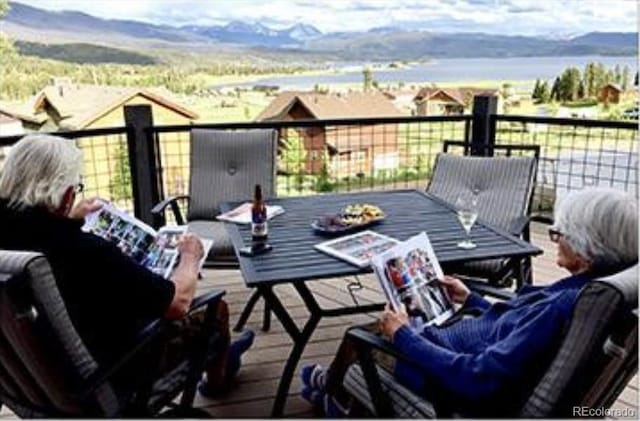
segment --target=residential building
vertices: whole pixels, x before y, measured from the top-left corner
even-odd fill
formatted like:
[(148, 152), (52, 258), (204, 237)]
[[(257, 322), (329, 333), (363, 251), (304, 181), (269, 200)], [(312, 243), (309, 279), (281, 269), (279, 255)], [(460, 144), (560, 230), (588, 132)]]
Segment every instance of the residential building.
[[(198, 118), (197, 114), (174, 101), (171, 92), (163, 88), (118, 87), (72, 83), (68, 78), (54, 78), (51, 83), (23, 104), (13, 105), (0, 105), (0, 113), (20, 122), (24, 133), (33, 132), (51, 132), (125, 126), (124, 107), (128, 105), (151, 105), (155, 125), (189, 124)], [(81, 140), (77, 142), (79, 147), (85, 151), (84, 174), (88, 185), (104, 186), (100, 194), (112, 199), (109, 176), (122, 168), (128, 168), (128, 161), (120, 162), (127, 157), (125, 136), (120, 135), (102, 136), (102, 142), (95, 139)], [(170, 141), (162, 142), (160, 146), (167, 150), (163, 167), (167, 169), (165, 180), (167, 194), (174, 194), (185, 191), (187, 179), (182, 170), (189, 165), (187, 159), (180, 151), (188, 147), (188, 134), (180, 134)]]
[(617, 104), (620, 102), (623, 91), (619, 84), (610, 83), (601, 88), (599, 93), (598, 98), (601, 103)]
[(499, 90), (496, 88), (476, 88), (472, 87), (442, 88), (435, 86), (421, 88), (415, 96), (413, 100), (415, 107), (415, 114), (421, 116), (444, 115), (459, 115), (464, 113), (465, 109), (469, 109), (472, 103), (474, 96), (481, 95), (489, 95), (499, 97), (498, 106), (499, 110), (502, 105), (500, 99)]
[[(304, 169), (307, 174), (319, 174), (325, 164), (332, 175), (338, 178), (374, 174), (384, 170), (392, 170), (397, 168), (400, 163), (398, 124), (361, 124), (352, 126), (328, 127), (321, 126), (291, 129), (284, 137), (301, 141), (306, 155)], [(280, 94), (257, 116), (256, 121), (292, 121), (296, 120), (395, 117), (403, 115), (388, 98), (379, 92), (324, 93), (287, 91)], [(280, 171), (288, 170), (281, 165)]]

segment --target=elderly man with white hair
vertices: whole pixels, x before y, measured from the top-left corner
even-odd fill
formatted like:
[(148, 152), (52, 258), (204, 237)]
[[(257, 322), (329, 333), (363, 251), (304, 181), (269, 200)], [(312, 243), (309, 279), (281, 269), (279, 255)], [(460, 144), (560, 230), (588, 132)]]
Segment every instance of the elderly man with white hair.
[[(569, 194), (557, 207), (554, 226), (549, 229), (550, 238), (557, 246), (557, 264), (571, 274), (549, 286), (523, 286), (510, 301), (491, 303), (468, 289), (462, 281), (450, 276), (440, 280), (454, 301), (461, 304), (463, 311), (477, 316), (464, 318), (443, 327), (429, 326), (420, 331), (411, 328), (405, 311), (395, 312), (388, 308), (373, 329), (390, 338), (396, 350), (421, 363), (419, 369), (397, 362), (380, 362), (393, 372), (399, 381), (417, 393), (437, 404), (452, 405), (468, 417), (497, 417), (520, 408), (546, 370), (557, 351), (565, 328), (568, 324), (580, 289), (591, 280), (623, 270), (638, 262), (638, 206), (636, 198), (619, 190), (591, 188)], [(302, 368), (303, 391), (302, 395), (332, 415), (340, 415), (348, 403), (347, 396), (342, 388), (342, 380), (349, 365), (355, 361), (353, 345), (346, 339), (342, 344), (334, 361), (327, 372), (317, 364)]]
[[(0, 180), (0, 249), (39, 251), (47, 257), (71, 319), (80, 336), (98, 362), (105, 363), (113, 361), (130, 348), (137, 333), (149, 321), (163, 316), (170, 319), (180, 319), (186, 315), (195, 293), (200, 259), (203, 255), (203, 246), (194, 234), (183, 234), (178, 246), (180, 261), (169, 280), (153, 273), (135, 262), (106, 240), (80, 230), (86, 215), (102, 206), (98, 200), (83, 200), (74, 206), (76, 196), (82, 189), (81, 179), (82, 155), (72, 140), (46, 135), (29, 135), (17, 142), (11, 149), (3, 165)], [(224, 301), (220, 307), (218, 317), (227, 346), (227, 350), (219, 350), (207, 368), (207, 380), (201, 384), (201, 393), (212, 394), (226, 387), (239, 368), (241, 355), (253, 342), (253, 332), (247, 331), (229, 347), (228, 310)], [(189, 340), (186, 336), (183, 343), (187, 344)]]

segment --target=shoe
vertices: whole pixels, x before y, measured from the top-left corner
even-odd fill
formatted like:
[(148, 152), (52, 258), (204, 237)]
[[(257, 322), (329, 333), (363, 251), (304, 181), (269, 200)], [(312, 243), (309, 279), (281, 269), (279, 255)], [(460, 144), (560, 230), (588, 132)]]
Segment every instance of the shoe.
[(321, 365), (317, 364), (310, 364), (302, 367), (301, 372), (301, 377), (303, 384), (311, 388), (323, 391), (326, 389), (326, 371)]
[(237, 374), (240, 368), (242, 354), (246, 352), (253, 344), (255, 337), (255, 333), (251, 330), (245, 330), (240, 335), (237, 340), (233, 341), (229, 347), (228, 363), (225, 382), (230, 382)]

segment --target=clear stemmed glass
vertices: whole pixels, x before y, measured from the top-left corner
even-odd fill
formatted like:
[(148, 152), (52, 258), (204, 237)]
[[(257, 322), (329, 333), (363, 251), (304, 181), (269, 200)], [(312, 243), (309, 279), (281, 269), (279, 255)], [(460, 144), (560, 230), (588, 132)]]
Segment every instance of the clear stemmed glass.
[(464, 249), (472, 249), (476, 247), (476, 244), (471, 241), (470, 236), (470, 231), (476, 220), (478, 215), (478, 205), (477, 196), (473, 194), (460, 195), (456, 201), (457, 213), (459, 220), (466, 233), (466, 238), (457, 244), (458, 247)]

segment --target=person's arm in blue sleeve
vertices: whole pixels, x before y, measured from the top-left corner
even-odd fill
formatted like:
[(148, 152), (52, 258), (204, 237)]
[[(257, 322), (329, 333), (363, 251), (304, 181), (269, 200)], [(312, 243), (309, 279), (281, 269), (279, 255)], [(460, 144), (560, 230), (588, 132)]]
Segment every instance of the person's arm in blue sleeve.
[(462, 308), (467, 309), (478, 309), (482, 311), (486, 311), (491, 307), (491, 303), (483, 297), (483, 296), (476, 292), (470, 292), (470, 293), (462, 307)]
[(396, 331), (393, 337), (394, 346), (402, 353), (410, 357), (419, 364), (427, 380), (432, 379), (455, 394), (472, 399), (479, 399), (490, 396), (512, 380), (517, 379), (522, 375), (528, 364), (547, 351), (565, 324), (570, 313), (562, 303), (544, 308), (534, 308), (520, 320), (517, 327), (505, 338), (489, 346), (481, 352), (475, 354), (454, 352), (433, 343), (422, 337), (406, 325)]

